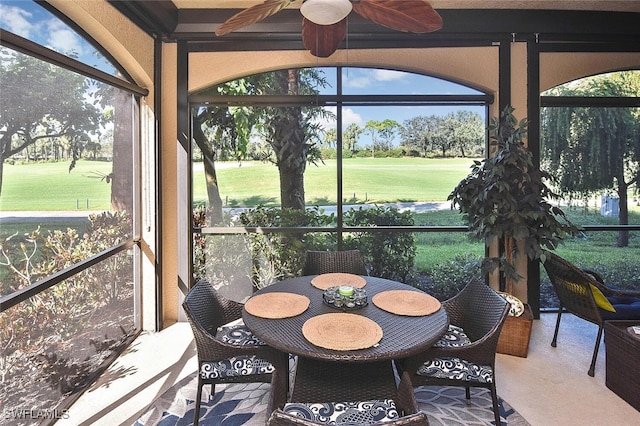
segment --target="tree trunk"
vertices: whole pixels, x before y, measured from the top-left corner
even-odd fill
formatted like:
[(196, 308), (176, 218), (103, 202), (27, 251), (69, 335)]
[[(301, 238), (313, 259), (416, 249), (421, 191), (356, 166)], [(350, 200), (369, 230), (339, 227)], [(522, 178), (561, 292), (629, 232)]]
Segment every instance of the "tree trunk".
[(284, 162), (279, 165), (280, 185), (280, 192), (282, 208), (289, 208), (302, 210), (305, 209), (304, 169), (302, 170), (296, 166), (292, 166), (290, 162)]
[[(628, 201), (628, 197), (627, 193), (628, 187), (627, 183), (624, 180), (624, 178), (618, 178), (619, 214), (619, 225), (627, 225), (629, 222)], [(627, 247), (629, 243), (629, 230), (620, 230), (618, 234), (617, 242), (615, 247)]]
[(133, 147), (132, 142), (133, 128), (133, 124), (131, 120), (132, 96), (124, 91), (114, 91), (114, 109), (113, 156), (111, 188), (111, 201), (112, 209), (116, 211), (126, 211), (131, 214), (133, 210), (133, 171), (131, 166), (132, 152)]
[[(272, 122), (273, 124), (269, 141), (276, 155), (280, 178), (281, 208), (305, 209), (304, 175), (309, 147), (306, 143), (305, 131), (303, 126), (304, 120), (301, 107), (285, 107), (277, 110)], [(276, 81), (281, 93), (298, 94), (299, 88), (299, 71), (295, 70), (276, 71)]]
[[(515, 268), (516, 267), (514, 259), (515, 240), (509, 236), (505, 236), (504, 241), (504, 255), (507, 262)], [(509, 294), (513, 294), (514, 286), (514, 279), (508, 274), (506, 274), (505, 279), (505, 292)]]
[(223, 218), (222, 201), (219, 190), (219, 186), (217, 180), (217, 174), (215, 166), (215, 150), (208, 142), (202, 128), (202, 120), (198, 117), (194, 115), (193, 122), (193, 136), (194, 140), (202, 152), (203, 158), (208, 204), (211, 215), (210, 220), (210, 225), (220, 224)]
[(2, 157), (0, 157), (0, 196), (2, 192), (3, 175), (4, 167), (4, 163), (5, 159)]

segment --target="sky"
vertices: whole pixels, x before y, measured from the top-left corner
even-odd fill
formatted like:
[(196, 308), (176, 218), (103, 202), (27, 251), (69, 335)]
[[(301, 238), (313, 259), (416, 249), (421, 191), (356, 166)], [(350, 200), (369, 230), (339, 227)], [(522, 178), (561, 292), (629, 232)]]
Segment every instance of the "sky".
[[(383, 69), (363, 68), (344, 68), (343, 73), (343, 93), (347, 95), (459, 95), (479, 95), (483, 93), (465, 86), (437, 78), (409, 72)], [(383, 121), (388, 118), (402, 124), (407, 120), (419, 116), (429, 116), (434, 115), (441, 116), (460, 110), (469, 110), (477, 113), (484, 119), (484, 107), (471, 106), (463, 107), (457, 105), (450, 106), (343, 106), (343, 130), (354, 123), (363, 128), (369, 120)], [(330, 86), (321, 90), (321, 94), (335, 94), (336, 81), (334, 68), (326, 68), (325, 75)], [(371, 144), (370, 135), (364, 134), (359, 137), (359, 146)], [(334, 123), (320, 123), (326, 128), (334, 127)], [(327, 107), (334, 115), (337, 107)], [(399, 139), (396, 135), (394, 143), (398, 145)]]
[(64, 23), (41, 6), (30, 0), (0, 0), (0, 27), (63, 54), (72, 56), (88, 65), (95, 67), (114, 76), (116, 72), (115, 67), (108, 61), (90, 44)]

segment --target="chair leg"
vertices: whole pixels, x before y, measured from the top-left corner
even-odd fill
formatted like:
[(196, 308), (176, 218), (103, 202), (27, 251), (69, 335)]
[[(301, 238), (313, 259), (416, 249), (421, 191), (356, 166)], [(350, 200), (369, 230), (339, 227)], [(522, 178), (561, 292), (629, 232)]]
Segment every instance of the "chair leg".
[(492, 402), (494, 414), (495, 421), (497, 426), (501, 426), (500, 414), (498, 402), (497, 391), (494, 383), (494, 385), (490, 387), (491, 392)]
[(470, 386), (466, 386), (465, 389), (465, 396), (468, 404), (470, 401)]
[(196, 398), (194, 412), (194, 419), (193, 426), (198, 426), (201, 401), (203, 384), (201, 382), (200, 377), (198, 380), (198, 385)]
[(557, 346), (557, 337), (559, 329), (561, 318), (563, 308), (562, 304), (560, 304), (554, 334), (551, 344), (552, 348)]
[(599, 328), (593, 354), (592, 359), (588, 373), (589, 376), (594, 377), (595, 370), (595, 366), (598, 354), (600, 344), (603, 331), (603, 326), (600, 325)]

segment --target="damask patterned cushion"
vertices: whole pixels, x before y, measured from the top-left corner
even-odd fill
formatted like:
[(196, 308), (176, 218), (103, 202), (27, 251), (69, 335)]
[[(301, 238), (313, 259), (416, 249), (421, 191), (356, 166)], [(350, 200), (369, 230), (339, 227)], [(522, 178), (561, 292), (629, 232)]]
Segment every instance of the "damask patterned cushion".
[(491, 367), (487, 365), (479, 365), (457, 358), (443, 357), (433, 359), (425, 363), (418, 369), (417, 374), (423, 376), (427, 376), (437, 378), (461, 380), (480, 383), (493, 383), (493, 373)]
[(223, 342), (238, 345), (267, 345), (257, 337), (243, 324), (236, 324), (234, 325), (226, 325), (218, 328), (215, 337)]
[(217, 379), (225, 377), (230, 377), (257, 374), (266, 374), (274, 372), (274, 367), (268, 362), (255, 356), (243, 355), (216, 362), (205, 362), (200, 365), (200, 377), (205, 380), (208, 379)]
[(285, 404), (283, 411), (291, 415), (327, 425), (354, 426), (358, 426), (367, 425), (376, 422), (381, 422), (394, 420), (400, 417), (393, 400), (388, 399), (386, 400), (380, 400), (357, 402), (312, 403), (289, 403)]
[(471, 341), (462, 328), (454, 325), (449, 325), (447, 332), (441, 337), (439, 341), (434, 344), (435, 347), (445, 348), (448, 347), (458, 347), (466, 345), (471, 343)]

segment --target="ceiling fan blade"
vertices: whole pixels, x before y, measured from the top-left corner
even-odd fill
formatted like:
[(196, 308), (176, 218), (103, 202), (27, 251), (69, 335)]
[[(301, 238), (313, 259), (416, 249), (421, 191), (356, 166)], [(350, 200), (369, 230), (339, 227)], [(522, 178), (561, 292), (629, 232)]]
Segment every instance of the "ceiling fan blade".
[(353, 2), (353, 10), (363, 17), (383, 26), (399, 31), (417, 33), (423, 33), (436, 31), (442, 28), (443, 22), (441, 17), (426, 0), (362, 0)]
[(325, 58), (334, 53), (346, 35), (347, 29), (347, 25), (346, 18), (332, 25), (318, 25), (303, 17), (302, 28), (302, 37), (305, 48), (309, 50), (312, 55)]
[(220, 36), (227, 34), (236, 30), (255, 23), (275, 14), (297, 0), (265, 0), (263, 3), (252, 6), (234, 15), (224, 22), (215, 31), (215, 35)]

